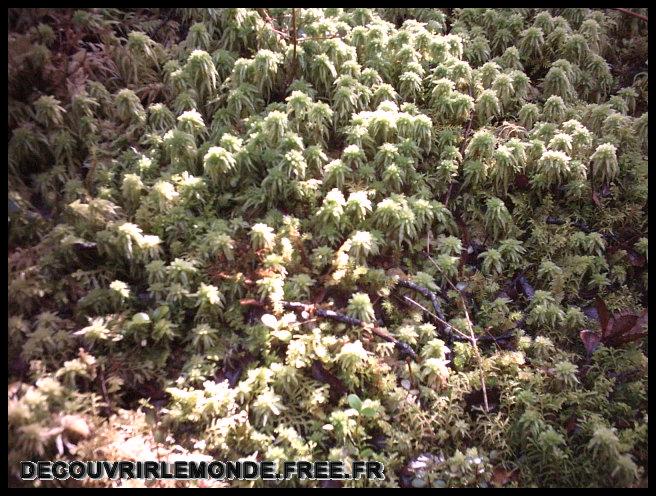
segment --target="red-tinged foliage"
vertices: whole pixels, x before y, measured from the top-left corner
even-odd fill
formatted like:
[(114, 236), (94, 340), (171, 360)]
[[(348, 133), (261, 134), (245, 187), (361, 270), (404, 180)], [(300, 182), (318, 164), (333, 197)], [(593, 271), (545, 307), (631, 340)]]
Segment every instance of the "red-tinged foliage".
[(493, 469), (492, 476), (490, 481), (493, 486), (498, 487), (502, 487), (512, 482), (516, 482), (518, 479), (518, 472), (516, 469), (508, 470), (501, 466), (498, 466)]
[(596, 331), (588, 330), (580, 330), (580, 337), (588, 354), (588, 355), (592, 354), (601, 343), (601, 336)]
[(517, 174), (514, 183), (517, 188), (522, 190), (526, 190), (530, 189), (530, 184), (529, 177), (525, 174)]
[(581, 339), (587, 351), (590, 355), (601, 344), (611, 347), (619, 347), (625, 344), (636, 341), (647, 335), (648, 311), (645, 309), (642, 313), (626, 310), (611, 315), (605, 303), (601, 298), (597, 298), (596, 304), (596, 308), (600, 324), (600, 331), (586, 330), (581, 330), (580, 335)]

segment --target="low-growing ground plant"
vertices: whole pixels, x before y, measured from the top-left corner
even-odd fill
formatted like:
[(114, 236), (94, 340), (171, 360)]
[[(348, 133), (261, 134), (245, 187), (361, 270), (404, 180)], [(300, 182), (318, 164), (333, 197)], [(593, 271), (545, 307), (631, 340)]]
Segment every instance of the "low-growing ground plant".
[(341, 487), (640, 487), (648, 486), (648, 208), (648, 10), (575, 8), (357, 8), (9, 9), (8, 14), (8, 470), (11, 486), (222, 486), (317, 487), (326, 482), (294, 478), (283, 481), (20, 480), (20, 460), (340, 460), (375, 460), (384, 464), (385, 479), (330, 481)]

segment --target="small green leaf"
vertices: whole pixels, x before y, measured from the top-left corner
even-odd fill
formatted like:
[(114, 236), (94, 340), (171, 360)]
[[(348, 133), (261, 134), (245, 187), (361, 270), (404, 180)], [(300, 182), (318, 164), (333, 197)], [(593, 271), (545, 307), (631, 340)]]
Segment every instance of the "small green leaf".
[(261, 318), (262, 323), (266, 326), (271, 328), (274, 329), (277, 327), (278, 321), (275, 316), (274, 316), (270, 314), (263, 314)]
[(135, 314), (132, 319), (132, 323), (136, 325), (145, 324), (150, 322), (150, 318), (147, 313), (141, 312), (136, 314)]
[(292, 336), (291, 332), (287, 330), (282, 330), (278, 331), (272, 331), (271, 334), (275, 337), (282, 342), (288, 342), (291, 340)]
[(361, 458), (369, 458), (373, 456), (374, 454), (373, 450), (370, 448), (366, 448), (362, 450), (361, 450), (359, 455), (360, 455)]
[(360, 410), (360, 414), (366, 417), (372, 418), (376, 415), (377, 411), (375, 408), (371, 407), (365, 407)]
[(360, 410), (362, 406), (362, 402), (357, 395), (353, 394), (350, 394), (347, 398), (348, 403), (350, 407), (358, 411), (360, 411)]

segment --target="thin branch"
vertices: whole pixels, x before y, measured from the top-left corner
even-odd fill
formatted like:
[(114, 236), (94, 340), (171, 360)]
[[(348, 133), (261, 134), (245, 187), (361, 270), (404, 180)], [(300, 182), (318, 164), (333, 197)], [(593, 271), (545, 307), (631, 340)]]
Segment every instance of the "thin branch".
[[(464, 134), (463, 135), (463, 142), (461, 143), (460, 152), (461, 156), (464, 152), (466, 147), (467, 141), (467, 139), (471, 131), (472, 126), (474, 118), (474, 111), (473, 109), (470, 113), (470, 118), (468, 122), (467, 127)], [(471, 92), (470, 90), (470, 94), (471, 96)]]
[[(418, 358), (416, 353), (410, 345), (397, 339), (384, 329), (356, 318), (345, 315), (334, 311), (318, 308), (314, 305), (301, 302), (282, 301), (281, 303), (284, 308), (291, 310), (305, 312), (309, 314), (313, 314), (317, 317), (330, 319), (356, 327), (363, 327), (386, 341), (394, 344), (396, 348), (402, 356), (408, 356), (414, 359)], [(252, 299), (244, 299), (239, 302), (243, 305), (265, 306), (263, 303)]]
[[(447, 322), (443, 320), (428, 309), (408, 296), (404, 295), (403, 299), (406, 303), (410, 303), (423, 311), (445, 326), (447, 326), (459, 336), (454, 337), (452, 334), (448, 338), (452, 340), (472, 342), (472, 337), (467, 335)], [(489, 335), (474, 337), (475, 342), (492, 342), (497, 343), (517, 336), (513, 330), (498, 336)]]
[(446, 322), (446, 318), (437, 297), (435, 293), (413, 282), (406, 279), (397, 279), (397, 285), (411, 289), (419, 293), (427, 299), (430, 300), (434, 310), (434, 314), (431, 312), (435, 319), (444, 327), (443, 331), (446, 333), (450, 340), (452, 326), (451, 326)]
[(430, 300), (437, 315), (444, 319), (444, 315), (439, 302), (436, 294), (432, 291), (409, 280), (399, 278), (397, 281), (397, 285), (405, 287), (413, 290), (420, 293), (423, 296)]
[(293, 53), (293, 63), (291, 76), (290, 81), (293, 81), (296, 75), (298, 65), (297, 52), (298, 37), (296, 19), (296, 9), (292, 8), (292, 31)]
[(646, 22), (648, 22), (648, 17), (643, 15), (624, 8), (613, 8), (610, 10), (615, 10), (635, 17), (640, 19)]
[[(431, 316), (441, 324), (446, 327), (448, 327), (463, 338), (464, 340), (471, 341), (472, 338), (463, 333), (459, 330), (449, 324), (444, 320), (432, 312), (422, 305), (406, 295), (403, 295), (403, 300), (417, 307)], [(449, 339), (454, 339), (451, 335)]]
[(271, 31), (272, 31), (286, 39), (290, 39), (290, 35), (274, 28), (272, 27), (270, 27)]
[(99, 375), (98, 377), (101, 388), (102, 395), (107, 405), (108, 412), (112, 412), (111, 402), (106, 388), (104, 372), (104, 365), (101, 365)]
[(289, 40), (290, 35), (279, 30), (274, 27), (274, 19), (270, 17), (267, 11), (263, 8), (256, 9), (262, 18), (265, 22), (265, 23), (269, 24), (271, 30)]
[[(485, 380), (485, 374), (484, 374), (482, 357), (475, 341), (474, 340), (473, 345), (474, 351), (479, 363), (479, 367), (481, 384), (484, 403), (484, 408), (486, 413), (489, 412), (489, 406), (486, 387)], [(471, 336), (474, 337), (474, 332), (472, 323), (468, 312), (466, 303), (462, 294), (458, 291), (461, 301)]]
[(402, 355), (407, 355), (413, 358), (417, 358), (415, 351), (407, 344), (394, 337), (382, 328), (365, 322), (359, 319), (352, 317), (334, 311), (313, 307), (315, 306), (297, 302), (282, 302), (284, 308), (313, 312), (317, 317), (326, 318), (357, 327), (364, 327), (370, 329), (372, 333), (380, 337), (386, 341), (393, 343)]
[(335, 34), (334, 35), (330, 35), (313, 37), (305, 37), (301, 38), (298, 40), (299, 42), (310, 41), (319, 41), (331, 39), (343, 39), (344, 37), (343, 35)]
[[(599, 232), (593, 230), (586, 224), (582, 222), (578, 221), (573, 221), (569, 223), (571, 226), (588, 234), (594, 232)], [(545, 219), (545, 223), (551, 225), (564, 225), (568, 222), (555, 216), (549, 216)], [(605, 233), (600, 233), (603, 237), (608, 239), (611, 241), (617, 241), (617, 236), (609, 231)]]
[(257, 11), (264, 20), (266, 22), (272, 25), (274, 21), (270, 16), (265, 8), (258, 8)]
[[(557, 225), (562, 225), (566, 224), (566, 221), (556, 217), (552, 216), (548, 216), (545, 221), (546, 224)], [(570, 224), (574, 227), (586, 233), (590, 233), (591, 229), (585, 224), (581, 222), (575, 221)]]
[(478, 362), (484, 405), (484, 409), (486, 413), (489, 412), (489, 406), (485, 381), (485, 374), (483, 368), (483, 362), (474, 332), (473, 325), (468, 312), (466, 303), (461, 291), (445, 276), (439, 266), (429, 254), (428, 257), (430, 261), (438, 268), (447, 282), (459, 295), (462, 307), (464, 311), (471, 338), (471, 344)]

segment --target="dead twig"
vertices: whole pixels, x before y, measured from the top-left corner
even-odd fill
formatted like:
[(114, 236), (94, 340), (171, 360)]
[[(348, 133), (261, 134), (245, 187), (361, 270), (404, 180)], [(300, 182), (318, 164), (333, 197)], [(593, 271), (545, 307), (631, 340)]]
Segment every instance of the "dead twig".
[[(572, 227), (582, 231), (587, 234), (594, 232), (599, 232), (593, 230), (586, 224), (582, 222), (578, 221), (573, 221), (569, 223)], [(545, 223), (551, 225), (563, 225), (567, 224), (567, 221), (553, 216), (549, 216), (545, 219)], [(611, 241), (616, 241), (617, 237), (615, 234), (608, 232), (604, 233), (600, 233), (603, 237)]]
[[(460, 298), (460, 300), (466, 319), (470, 337), (470, 341), (479, 365), (479, 370), (485, 413), (489, 412), (489, 406), (486, 386), (485, 381), (485, 373), (483, 369), (483, 361), (477, 342), (478, 340), (475, 335), (473, 325), (471, 320), (469, 314), (465, 300), (460, 290), (443, 274), (444, 278), (452, 288), (456, 291)], [(428, 259), (442, 272), (439, 266), (429, 254)]]
[(298, 41), (297, 36), (296, 13), (296, 9), (292, 8), (292, 32), (293, 54), (293, 60), (292, 71), (290, 81), (292, 81), (295, 79), (297, 70), (298, 63), (297, 54), (297, 45)]
[(300, 311), (305, 311), (309, 313), (314, 313), (317, 317), (330, 319), (356, 327), (363, 327), (368, 329), (374, 334), (388, 342), (393, 343), (402, 356), (409, 356), (413, 358), (417, 358), (415, 351), (407, 344), (394, 337), (388, 332), (384, 328), (367, 323), (359, 319), (352, 317), (330, 310), (315, 307), (304, 303), (296, 302), (282, 302), (284, 308)]
[(290, 35), (279, 30), (274, 27), (274, 20), (263, 7), (256, 9), (266, 24), (268, 24), (271, 30), (277, 34), (285, 38), (286, 39), (290, 39)]
[(638, 13), (625, 8), (613, 8), (610, 10), (615, 10), (632, 16), (640, 19), (646, 22), (648, 22), (648, 17)]
[[(562, 225), (566, 224), (566, 221), (553, 216), (549, 216), (545, 219), (546, 224), (555, 225)], [(586, 233), (590, 233), (591, 229), (585, 224), (581, 222), (576, 221), (571, 223), (572, 227), (574, 227)]]
[[(447, 322), (443, 320), (421, 304), (409, 297), (404, 295), (403, 298), (405, 302), (415, 306), (423, 311), (432, 317), (437, 321), (450, 328), (457, 336), (450, 335), (450, 339), (453, 341), (465, 341), (472, 342), (472, 337), (459, 330)], [(516, 337), (515, 329), (510, 331), (498, 336), (494, 336), (490, 334), (483, 336), (473, 338), (478, 342), (491, 342), (496, 343)]]
[[(383, 328), (363, 321), (359, 319), (330, 310), (318, 308), (314, 305), (300, 302), (281, 301), (283, 308), (295, 311), (305, 312), (309, 315), (314, 315), (320, 318), (325, 318), (353, 326), (358, 327), (363, 327), (369, 330), (374, 334), (388, 342), (393, 343), (402, 357), (410, 357), (417, 360), (417, 354), (410, 345), (399, 340), (393, 336)], [(244, 299), (239, 302), (243, 305), (265, 306), (264, 303), (249, 299)]]
[(312, 37), (305, 37), (298, 39), (299, 42), (310, 41), (319, 41), (333, 39), (343, 39), (344, 37), (343, 35), (335, 34), (331, 35)]
[(104, 365), (101, 365), (99, 375), (98, 377), (101, 388), (102, 395), (107, 407), (108, 412), (112, 412), (111, 402), (106, 388), (106, 384), (104, 372)]
[(479, 364), (480, 378), (484, 404), (485, 413), (489, 412), (489, 406), (485, 381), (485, 375), (482, 364), (483, 364), (482, 357), (478, 348), (474, 335), (473, 325), (470, 318), (464, 298), (460, 292), (455, 286), (453, 286), (456, 291), (458, 291), (467, 322), (470, 334), (473, 338), (472, 345)]
[[(457, 334), (463, 339), (467, 341), (471, 341), (471, 338), (449, 324), (445, 320), (434, 313), (413, 299), (403, 294), (403, 299), (404, 301), (413, 305), (420, 309), (435, 319), (439, 323), (443, 326), (448, 327)], [(451, 334), (448, 339), (452, 341), (454, 338)]]
[(433, 292), (413, 282), (406, 279), (397, 279), (397, 285), (411, 289), (419, 293), (431, 302), (435, 313), (429, 312), (438, 322), (443, 328), (443, 332), (448, 336), (447, 339), (451, 341), (451, 331), (452, 327), (446, 322), (446, 318), (443, 312), (436, 294)]

